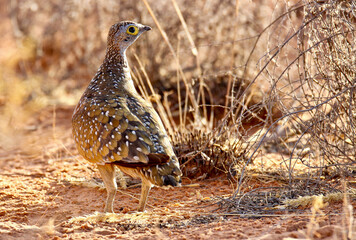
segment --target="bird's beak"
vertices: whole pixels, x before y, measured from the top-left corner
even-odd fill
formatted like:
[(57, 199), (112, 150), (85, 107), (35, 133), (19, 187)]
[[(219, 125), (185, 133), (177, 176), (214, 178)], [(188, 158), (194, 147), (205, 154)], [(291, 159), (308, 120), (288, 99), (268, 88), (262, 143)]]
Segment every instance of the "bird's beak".
[(152, 29), (152, 28), (148, 26), (144, 26), (142, 29), (145, 31), (148, 31)]

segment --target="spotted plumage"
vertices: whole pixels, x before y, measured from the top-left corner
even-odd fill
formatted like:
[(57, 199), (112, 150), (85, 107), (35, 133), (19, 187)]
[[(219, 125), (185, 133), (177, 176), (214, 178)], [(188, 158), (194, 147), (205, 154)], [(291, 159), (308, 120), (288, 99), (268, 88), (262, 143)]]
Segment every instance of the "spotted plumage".
[(150, 27), (129, 21), (118, 23), (112, 26), (109, 32), (105, 59), (84, 93), (75, 109), (72, 120), (73, 136), (79, 152), (84, 158), (97, 165), (107, 189), (108, 195), (104, 212), (113, 212), (113, 203), (117, 188), (115, 180), (115, 166), (119, 167), (123, 172), (137, 178), (142, 178), (142, 191), (139, 206), (139, 211), (144, 211), (149, 190), (154, 185), (161, 186), (168, 185), (179, 186), (181, 173), (178, 162), (164, 127), (158, 115), (151, 105), (140, 96), (135, 89), (130, 74), (125, 51), (142, 33), (151, 29)]

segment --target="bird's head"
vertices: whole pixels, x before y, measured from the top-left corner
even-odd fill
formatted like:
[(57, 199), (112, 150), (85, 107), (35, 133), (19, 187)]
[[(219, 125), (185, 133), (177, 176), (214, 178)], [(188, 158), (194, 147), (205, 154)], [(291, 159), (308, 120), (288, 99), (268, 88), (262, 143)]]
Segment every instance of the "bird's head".
[(120, 51), (124, 51), (143, 33), (147, 31), (151, 30), (151, 27), (130, 21), (125, 21), (114, 24), (111, 28), (110, 28), (108, 36), (108, 45), (109, 47), (113, 47), (120, 50)]

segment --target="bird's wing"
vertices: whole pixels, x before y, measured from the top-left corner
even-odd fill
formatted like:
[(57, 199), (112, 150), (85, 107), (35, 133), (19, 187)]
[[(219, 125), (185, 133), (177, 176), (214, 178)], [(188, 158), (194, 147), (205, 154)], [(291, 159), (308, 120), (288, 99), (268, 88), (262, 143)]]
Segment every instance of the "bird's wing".
[[(82, 104), (86, 106), (78, 110), (78, 116), (83, 116), (81, 120), (81, 127), (75, 127), (74, 137), (79, 138), (75, 141), (84, 143), (78, 148), (82, 155), (88, 160), (98, 164), (113, 163), (124, 166), (132, 167), (141, 166), (150, 166), (164, 163), (169, 161), (172, 151), (170, 145), (167, 147), (168, 138), (157, 114), (152, 107), (148, 106), (132, 97), (125, 98), (105, 99), (106, 100), (96, 99), (91, 99), (92, 104)], [(76, 141), (81, 138), (85, 141)]]

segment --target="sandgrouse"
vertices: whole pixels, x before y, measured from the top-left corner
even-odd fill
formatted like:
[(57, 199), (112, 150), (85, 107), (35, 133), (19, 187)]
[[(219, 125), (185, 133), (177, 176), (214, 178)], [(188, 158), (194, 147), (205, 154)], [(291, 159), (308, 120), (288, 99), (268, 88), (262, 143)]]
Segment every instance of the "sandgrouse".
[(180, 185), (182, 175), (178, 161), (163, 125), (158, 115), (150, 103), (144, 100), (136, 91), (131, 77), (125, 51), (143, 32), (151, 30), (151, 28), (134, 22), (124, 21), (113, 25), (108, 34), (106, 55), (104, 60), (76, 107), (72, 118), (73, 136), (79, 153), (87, 160), (98, 165), (97, 166), (107, 189), (107, 198), (104, 212), (113, 212), (113, 203), (117, 190), (117, 185), (115, 179), (115, 166), (127, 174), (135, 178), (142, 178), (142, 189), (138, 211), (144, 211), (149, 191), (153, 185), (160, 186), (175, 186)]

